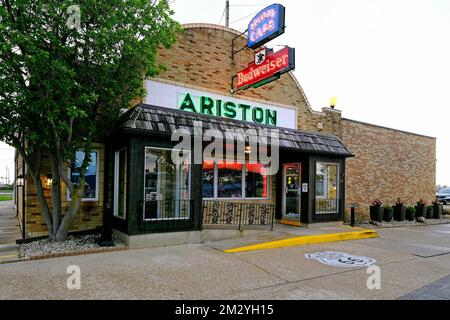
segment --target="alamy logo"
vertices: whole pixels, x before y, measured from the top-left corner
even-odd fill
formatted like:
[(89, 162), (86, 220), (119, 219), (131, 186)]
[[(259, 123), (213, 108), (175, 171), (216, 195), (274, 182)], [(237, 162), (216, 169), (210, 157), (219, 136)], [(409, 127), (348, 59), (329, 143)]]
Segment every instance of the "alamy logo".
[(79, 266), (75, 265), (71, 265), (67, 267), (66, 273), (71, 275), (67, 278), (66, 286), (67, 285), (68, 290), (81, 289), (81, 270)]
[[(173, 147), (171, 155), (173, 163), (178, 164), (186, 163), (203, 164), (205, 159), (211, 161), (231, 163), (245, 159), (251, 164), (256, 163), (264, 164), (266, 175), (273, 175), (277, 173), (279, 168), (279, 133), (278, 129), (270, 129), (266, 128), (254, 129), (230, 129), (226, 130), (212, 129), (203, 130), (203, 123), (200, 121), (194, 121), (193, 132), (186, 128), (180, 128), (173, 130), (171, 137), (171, 141), (180, 141), (177, 145)], [(190, 154), (194, 155), (192, 160)]]
[(378, 266), (374, 265), (367, 267), (367, 274), (371, 274), (368, 278), (366, 283), (369, 290), (377, 289), (381, 289), (381, 268)]
[(69, 16), (67, 20), (66, 24), (69, 29), (75, 29), (79, 30), (81, 27), (81, 13), (80, 6), (78, 5), (72, 5), (67, 8), (66, 12)]

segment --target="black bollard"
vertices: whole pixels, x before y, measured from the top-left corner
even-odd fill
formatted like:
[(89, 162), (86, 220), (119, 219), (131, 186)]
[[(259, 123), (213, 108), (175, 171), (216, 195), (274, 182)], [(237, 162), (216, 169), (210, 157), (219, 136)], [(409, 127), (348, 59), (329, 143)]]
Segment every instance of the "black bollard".
[(353, 205), (351, 208), (351, 226), (354, 227), (355, 225), (355, 208)]

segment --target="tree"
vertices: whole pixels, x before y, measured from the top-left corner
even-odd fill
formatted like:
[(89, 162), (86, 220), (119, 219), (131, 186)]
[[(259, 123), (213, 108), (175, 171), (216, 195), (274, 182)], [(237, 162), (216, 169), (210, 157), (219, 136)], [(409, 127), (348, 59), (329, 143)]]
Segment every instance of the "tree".
[[(114, 122), (134, 97), (144, 95), (142, 82), (143, 77), (152, 77), (164, 68), (156, 60), (157, 49), (162, 46), (169, 48), (176, 40), (176, 34), (181, 29), (178, 23), (171, 18), (173, 14), (166, 0), (80, 0), (75, 2), (66, 0), (0, 0), (0, 139), (15, 147), (25, 160), (30, 174), (35, 182), (40, 206), (48, 227), (49, 237), (56, 241), (64, 240), (81, 204), (84, 190), (86, 169), (89, 163), (93, 142), (102, 141)], [(52, 171), (52, 204), (47, 203), (40, 178), (41, 174), (42, 156), (47, 153), (51, 161)], [(77, 184), (73, 184), (65, 169), (74, 162), (76, 150), (85, 151)], [(61, 210), (61, 180), (71, 193), (71, 200), (63, 216)]]

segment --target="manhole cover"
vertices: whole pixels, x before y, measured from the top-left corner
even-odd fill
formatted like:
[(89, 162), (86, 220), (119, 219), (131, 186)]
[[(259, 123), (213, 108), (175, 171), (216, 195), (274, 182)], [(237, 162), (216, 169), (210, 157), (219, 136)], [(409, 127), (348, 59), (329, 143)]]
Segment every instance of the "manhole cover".
[(362, 256), (358, 256), (345, 253), (341, 252), (325, 251), (326, 252), (318, 252), (310, 254), (305, 254), (305, 257), (309, 259), (314, 259), (324, 264), (330, 265), (338, 267), (362, 267), (372, 265), (376, 263), (376, 260), (368, 257)]

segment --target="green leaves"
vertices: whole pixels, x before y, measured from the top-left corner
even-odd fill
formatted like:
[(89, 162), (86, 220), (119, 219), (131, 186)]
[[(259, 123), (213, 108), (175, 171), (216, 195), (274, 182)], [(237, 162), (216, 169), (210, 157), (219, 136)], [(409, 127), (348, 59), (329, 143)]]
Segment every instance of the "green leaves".
[[(121, 109), (129, 107), (130, 100), (143, 93), (142, 81), (144, 77), (157, 75), (162, 68), (156, 60), (156, 52), (158, 47), (168, 47), (176, 41), (176, 33), (180, 31), (180, 25), (171, 18), (172, 13), (166, 1), (134, 0), (79, 0), (75, 2), (70, 0), (0, 0), (0, 139), (18, 148), (26, 140), (27, 146), (25, 158), (30, 169), (34, 168), (33, 176), (38, 178), (40, 165), (33, 165), (33, 161), (40, 162), (40, 155), (47, 153), (61, 168), (74, 159), (77, 149), (89, 150), (92, 142), (101, 142), (121, 113)], [(39, 197), (42, 212), (50, 212), (42, 192)], [(69, 207), (79, 209), (78, 197), (73, 197)], [(45, 214), (50, 231), (52, 228), (50, 214)], [(70, 223), (64, 220), (61, 225), (68, 229)], [(70, 186), (68, 178), (63, 176), (65, 183)], [(81, 172), (85, 171), (86, 161)]]
[[(122, 108), (126, 108), (130, 100), (142, 92), (142, 78), (157, 75), (163, 68), (156, 60), (157, 47), (168, 47), (176, 41), (176, 33), (180, 31), (180, 25), (171, 18), (172, 13), (166, 1), (130, 0), (81, 0), (76, 2), (65, 0), (56, 1), (50, 0), (0, 0), (0, 63), (0, 126), (11, 126), (9, 130), (3, 128), (0, 132), (0, 139), (16, 131), (26, 132), (31, 142), (45, 141), (44, 145), (53, 145), (56, 139), (60, 139), (62, 149), (80, 143), (88, 136), (90, 140), (101, 139), (118, 116)], [(75, 4), (79, 6), (78, 28), (74, 28), (77, 10), (67, 10)]]

